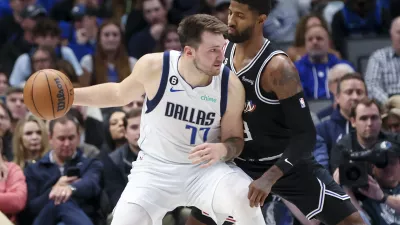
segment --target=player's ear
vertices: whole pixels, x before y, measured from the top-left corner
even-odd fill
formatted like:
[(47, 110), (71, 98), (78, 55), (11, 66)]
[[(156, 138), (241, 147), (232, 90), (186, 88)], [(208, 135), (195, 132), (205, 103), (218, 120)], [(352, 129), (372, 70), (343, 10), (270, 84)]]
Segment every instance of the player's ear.
[(185, 46), (184, 49), (185, 56), (186, 55), (190, 57), (192, 57), (194, 55), (193, 50), (193, 48), (189, 46)]
[(263, 25), (267, 18), (267, 15), (263, 14), (262, 14), (260, 15), (259, 15), (258, 19), (258, 23), (262, 25)]

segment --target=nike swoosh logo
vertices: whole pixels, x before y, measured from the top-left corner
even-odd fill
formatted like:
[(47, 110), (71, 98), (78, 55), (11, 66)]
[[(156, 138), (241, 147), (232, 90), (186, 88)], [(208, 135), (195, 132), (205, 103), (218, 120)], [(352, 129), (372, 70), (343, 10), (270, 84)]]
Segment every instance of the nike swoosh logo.
[(292, 166), (294, 165), (288, 161), (288, 159), (287, 157), (284, 161)]
[(185, 90), (181, 90), (173, 89), (173, 87), (171, 87), (170, 92), (178, 92), (183, 91)]

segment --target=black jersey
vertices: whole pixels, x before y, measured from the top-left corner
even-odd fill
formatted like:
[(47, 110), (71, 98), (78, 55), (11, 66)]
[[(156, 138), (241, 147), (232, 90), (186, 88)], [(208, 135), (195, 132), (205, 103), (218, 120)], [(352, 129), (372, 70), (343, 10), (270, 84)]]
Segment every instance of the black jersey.
[(279, 101), (274, 93), (270, 92), (265, 92), (262, 88), (260, 83), (261, 75), (271, 58), (278, 54), (282, 54), (286, 55), (286, 53), (275, 48), (268, 39), (265, 42), (257, 54), (249, 64), (239, 71), (236, 71), (233, 65), (233, 59), (235, 52), (235, 44), (230, 42), (226, 45), (225, 52), (225, 63), (240, 79), (245, 89), (246, 95), (245, 109), (243, 114), (244, 126), (244, 132), (245, 144), (243, 152), (235, 161), (240, 167), (251, 167), (250, 170), (257, 170), (257, 168), (264, 172), (266, 167), (272, 165), (282, 154), (288, 145), (291, 137), (291, 132), (286, 125), (283, 111)]

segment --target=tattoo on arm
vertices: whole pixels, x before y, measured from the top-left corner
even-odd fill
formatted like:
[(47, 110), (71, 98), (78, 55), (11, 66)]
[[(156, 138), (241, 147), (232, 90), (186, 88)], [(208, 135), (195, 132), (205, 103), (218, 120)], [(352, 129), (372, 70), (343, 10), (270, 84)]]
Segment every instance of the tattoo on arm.
[(302, 86), (298, 72), (296, 68), (290, 60), (288, 59), (281, 58), (279, 65), (273, 70), (270, 76), (270, 83), (272, 87), (273, 92), (277, 95), (278, 99), (285, 99), (295, 95), (302, 91)]
[(227, 154), (224, 158), (223, 160), (225, 161), (229, 161), (239, 156), (242, 151), (244, 146), (244, 142), (243, 138), (236, 137), (232, 137), (227, 139), (222, 143), (226, 146), (227, 150)]

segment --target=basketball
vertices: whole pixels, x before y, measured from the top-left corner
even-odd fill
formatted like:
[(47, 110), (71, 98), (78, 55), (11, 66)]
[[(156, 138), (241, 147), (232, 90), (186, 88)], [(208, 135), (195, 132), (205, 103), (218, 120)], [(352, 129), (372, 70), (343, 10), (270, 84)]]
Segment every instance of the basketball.
[(45, 69), (36, 72), (30, 76), (25, 85), (23, 93), (24, 98), (24, 102), (28, 109), (36, 116), (46, 120), (52, 120), (64, 116), (68, 112), (72, 105), (74, 100), (74, 90), (71, 82), (66, 75), (59, 71), (51, 69)]

